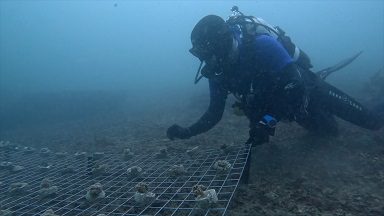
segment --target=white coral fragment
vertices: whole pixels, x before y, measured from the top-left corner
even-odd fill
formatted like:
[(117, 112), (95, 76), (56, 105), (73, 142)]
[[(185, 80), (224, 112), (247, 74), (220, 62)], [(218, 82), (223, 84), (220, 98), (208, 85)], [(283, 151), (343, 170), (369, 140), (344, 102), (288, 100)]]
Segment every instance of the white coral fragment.
[(224, 160), (219, 160), (214, 163), (213, 168), (219, 172), (224, 173), (228, 171), (232, 168), (231, 164), (228, 161)]
[(143, 182), (136, 184), (136, 188), (137, 192), (134, 194), (134, 198), (135, 202), (139, 204), (140, 205), (146, 205), (151, 203), (156, 199), (156, 195), (153, 193), (148, 191), (148, 185), (145, 183), (141, 183)]
[(85, 197), (88, 202), (95, 202), (97, 200), (101, 199), (105, 197), (105, 193), (102, 188), (102, 185), (100, 183), (96, 183), (96, 184), (90, 186), (87, 192)]
[(127, 174), (129, 178), (132, 178), (140, 176), (142, 172), (142, 168), (138, 166), (134, 166), (127, 169)]
[(212, 189), (206, 190), (204, 186), (202, 185), (197, 185), (193, 187), (193, 191), (195, 195), (198, 207), (204, 209), (212, 207), (212, 206), (218, 202), (218, 198), (215, 189)]
[(186, 174), (186, 171), (183, 165), (174, 165), (168, 170), (168, 174), (172, 177), (177, 177), (182, 176)]

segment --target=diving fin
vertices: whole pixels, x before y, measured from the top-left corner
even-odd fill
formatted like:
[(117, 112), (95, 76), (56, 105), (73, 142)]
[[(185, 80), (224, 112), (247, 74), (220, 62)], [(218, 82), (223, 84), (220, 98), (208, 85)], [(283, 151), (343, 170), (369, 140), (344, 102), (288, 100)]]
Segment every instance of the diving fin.
[(330, 74), (343, 68), (351, 63), (359, 56), (360, 56), (363, 51), (361, 51), (351, 57), (348, 58), (343, 60), (335, 65), (332, 66), (321, 70), (315, 73), (322, 79), (325, 80)]

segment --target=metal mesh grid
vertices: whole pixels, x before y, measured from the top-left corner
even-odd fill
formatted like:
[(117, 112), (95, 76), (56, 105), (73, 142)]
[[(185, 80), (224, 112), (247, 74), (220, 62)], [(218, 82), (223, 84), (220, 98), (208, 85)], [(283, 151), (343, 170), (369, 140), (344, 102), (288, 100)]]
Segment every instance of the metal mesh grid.
[[(48, 209), (52, 209), (57, 215), (95, 215), (99, 214), (116, 215), (195, 215), (197, 210), (199, 215), (224, 215), (239, 183), (250, 152), (250, 146), (240, 146), (229, 153), (225, 154), (218, 149), (211, 149), (197, 152), (191, 157), (174, 153), (169, 155), (168, 159), (157, 159), (155, 155), (137, 154), (130, 160), (124, 161), (121, 153), (107, 152), (102, 158), (97, 160), (90, 157), (77, 158), (72, 155), (59, 159), (54, 155), (44, 158), (40, 156), (38, 152), (27, 154), (20, 151), (10, 150), (0, 150), (0, 162), (9, 161), (16, 165), (20, 165), (26, 167), (22, 172), (12, 173), (10, 171), (0, 170), (1, 181), (0, 190), (1, 209), (7, 209), (21, 216), (41, 214)], [(210, 189), (215, 189), (218, 196), (218, 203), (212, 208), (203, 210), (196, 208), (195, 196), (192, 191), (192, 187), (200, 183)], [(136, 191), (135, 185), (140, 182), (148, 183), (150, 191), (156, 194), (157, 200), (146, 206), (140, 206), (135, 203), (133, 196)], [(89, 204), (84, 197), (89, 186), (98, 182), (101, 183), (106, 194), (105, 198), (95, 203)], [(45, 178), (49, 178), (59, 189), (56, 196), (43, 199), (39, 198), (40, 183)], [(10, 184), (16, 182), (25, 182), (29, 184), (28, 194), (12, 196), (7, 192)], [(229, 172), (219, 175), (212, 165), (218, 160), (227, 160), (232, 166)], [(173, 165), (183, 164), (188, 173), (178, 178), (170, 177), (167, 171)], [(109, 168), (108, 172), (97, 177), (91, 174), (91, 170), (97, 164), (106, 164)], [(138, 177), (128, 179), (126, 169), (133, 166), (140, 166), (144, 172)], [(40, 171), (38, 167), (42, 162), (52, 164), (52, 168), (44, 172)], [(63, 174), (63, 169), (70, 166), (75, 167), (77, 172)]]

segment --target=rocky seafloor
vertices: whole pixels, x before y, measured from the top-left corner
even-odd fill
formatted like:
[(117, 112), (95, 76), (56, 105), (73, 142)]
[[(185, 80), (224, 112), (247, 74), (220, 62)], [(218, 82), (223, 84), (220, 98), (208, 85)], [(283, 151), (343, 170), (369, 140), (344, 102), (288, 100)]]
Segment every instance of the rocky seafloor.
[[(341, 133), (339, 137), (333, 138), (320, 138), (309, 135), (301, 128), (294, 123), (281, 123), (270, 143), (253, 148), (252, 152), (250, 181), (248, 185), (241, 185), (231, 203), (229, 215), (384, 215), (384, 130), (372, 132), (362, 129), (340, 120)], [(145, 118), (133, 120), (129, 118), (117, 118), (113, 119), (97, 118), (78, 121), (71, 121), (54, 124), (35, 126), (7, 131), (2, 131), (2, 139), (6, 139), (22, 144), (37, 147), (46, 147), (59, 151), (75, 152), (85, 150), (101, 151), (110, 148), (120, 149), (125, 146), (132, 145), (137, 148), (156, 148), (162, 146), (175, 149), (186, 149), (195, 145), (218, 147), (225, 143), (235, 143), (240, 145), (247, 139), (247, 119), (233, 115), (229, 110), (217, 127), (205, 134), (183, 141), (172, 142), (166, 139), (165, 134), (166, 127), (178, 120), (170, 113), (159, 116), (153, 113)], [(184, 113), (185, 117), (180, 122), (193, 121), (199, 114), (191, 111), (190, 117)], [(129, 143), (135, 139), (137, 143)]]
[[(310, 135), (295, 123), (279, 123), (276, 134), (269, 143), (253, 148), (252, 153), (249, 185), (240, 185), (230, 205), (228, 215), (311, 215), (380, 216), (384, 214), (384, 129), (377, 131), (368, 131), (338, 119), (341, 134), (337, 137), (325, 138)], [(3, 124), (0, 133), (0, 140), (8, 140), (14, 143), (38, 148), (47, 147), (52, 150), (72, 153), (80, 151), (102, 151), (114, 149), (119, 151), (127, 146), (136, 149), (157, 149), (165, 146), (170, 149), (184, 151), (192, 146), (219, 148), (223, 144), (231, 144), (242, 145), (248, 137), (247, 119), (233, 114), (230, 108), (225, 111), (222, 121), (213, 129), (206, 133), (187, 140), (170, 141), (165, 136), (166, 128), (175, 122), (186, 126), (197, 120), (205, 109), (207, 101), (198, 97), (189, 104), (185, 104), (185, 99), (175, 99), (172, 104), (167, 103), (169, 98), (155, 101), (144, 110), (137, 104), (138, 109), (132, 109), (130, 100), (126, 105), (120, 104), (105, 108), (88, 116), (81, 113), (52, 121), (32, 120), (15, 124), (8, 128)], [(85, 113), (93, 106), (86, 106), (78, 110)], [(36, 113), (44, 117), (44, 110)], [(155, 106), (160, 103), (164, 106)]]

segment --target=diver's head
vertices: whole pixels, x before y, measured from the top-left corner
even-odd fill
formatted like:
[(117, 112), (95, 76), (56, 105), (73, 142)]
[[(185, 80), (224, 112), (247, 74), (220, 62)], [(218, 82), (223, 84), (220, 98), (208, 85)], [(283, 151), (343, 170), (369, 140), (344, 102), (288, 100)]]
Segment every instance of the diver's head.
[(228, 26), (224, 20), (220, 17), (215, 15), (209, 15), (204, 17), (197, 23), (192, 31), (191, 36), (192, 47), (189, 51), (201, 61), (209, 61), (213, 57), (217, 59), (225, 59), (228, 55), (232, 47), (233, 41), (233, 36)]

